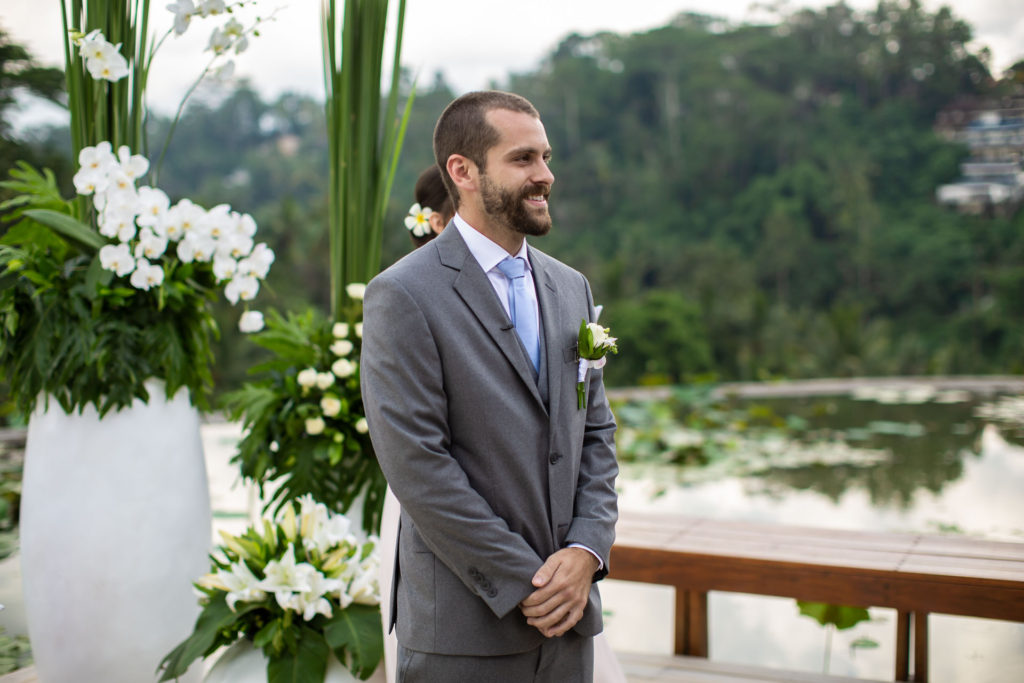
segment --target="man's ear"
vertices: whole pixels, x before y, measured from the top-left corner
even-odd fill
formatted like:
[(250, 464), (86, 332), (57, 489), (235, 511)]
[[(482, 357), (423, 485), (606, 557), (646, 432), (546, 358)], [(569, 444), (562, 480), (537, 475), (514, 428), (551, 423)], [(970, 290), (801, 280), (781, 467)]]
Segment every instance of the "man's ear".
[(463, 191), (468, 191), (473, 192), (477, 190), (477, 167), (475, 163), (467, 157), (457, 154), (453, 154), (447, 159), (446, 168), (449, 175), (456, 186), (460, 191), (460, 196), (464, 196)]
[(434, 234), (439, 235), (446, 226), (444, 219), (440, 213), (435, 211), (431, 213), (428, 219), (429, 224)]

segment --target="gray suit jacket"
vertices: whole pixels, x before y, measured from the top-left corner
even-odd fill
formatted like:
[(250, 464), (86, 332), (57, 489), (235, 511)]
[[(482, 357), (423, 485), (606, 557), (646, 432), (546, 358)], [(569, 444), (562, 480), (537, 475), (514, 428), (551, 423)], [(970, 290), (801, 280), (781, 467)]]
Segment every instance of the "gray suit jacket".
[[(581, 543), (599, 554), (605, 565), (594, 581), (606, 575), (616, 518), (614, 420), (606, 400), (600, 371), (589, 370), (587, 410), (578, 410), (576, 342), (581, 319), (594, 320), (589, 284), (581, 274), (531, 247), (529, 251), (539, 303), (544, 347), (541, 372), (546, 381), (547, 401), (543, 400), (521, 343), (490, 282), (453, 226), (373, 279), (365, 292), (361, 379), (366, 414), (373, 444), (382, 468), (402, 507), (396, 571), (396, 615), (399, 641), (410, 649), (441, 654), (497, 655), (528, 651), (544, 640), (516, 606), (534, 590), (530, 579), (548, 556), (571, 543)], [(574, 629), (585, 637), (601, 632), (601, 601), (595, 584), (585, 614)]]

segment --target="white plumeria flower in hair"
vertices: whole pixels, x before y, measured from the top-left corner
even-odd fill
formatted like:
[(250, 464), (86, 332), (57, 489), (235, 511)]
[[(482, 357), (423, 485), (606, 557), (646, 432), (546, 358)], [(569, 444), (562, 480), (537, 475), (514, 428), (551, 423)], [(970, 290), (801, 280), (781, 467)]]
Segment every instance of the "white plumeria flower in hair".
[(419, 203), (414, 203), (409, 211), (409, 215), (405, 217), (405, 224), (414, 237), (423, 237), (429, 234), (432, 230), (429, 221), (430, 216), (434, 212), (428, 207), (421, 207)]

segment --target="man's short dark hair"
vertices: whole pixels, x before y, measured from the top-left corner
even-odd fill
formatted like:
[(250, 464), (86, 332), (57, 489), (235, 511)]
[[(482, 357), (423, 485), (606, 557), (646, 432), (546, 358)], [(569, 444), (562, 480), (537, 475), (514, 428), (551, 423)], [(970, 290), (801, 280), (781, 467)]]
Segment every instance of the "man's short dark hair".
[(526, 114), (539, 119), (539, 113), (529, 101), (516, 94), (500, 91), (478, 91), (465, 94), (449, 104), (441, 115), (435, 127), (433, 140), (435, 159), (456, 210), (460, 202), (458, 191), (447, 169), (447, 160), (453, 154), (459, 154), (473, 161), (483, 173), (485, 169), (487, 151), (499, 141), (500, 133), (486, 121), (487, 111), (502, 109)]

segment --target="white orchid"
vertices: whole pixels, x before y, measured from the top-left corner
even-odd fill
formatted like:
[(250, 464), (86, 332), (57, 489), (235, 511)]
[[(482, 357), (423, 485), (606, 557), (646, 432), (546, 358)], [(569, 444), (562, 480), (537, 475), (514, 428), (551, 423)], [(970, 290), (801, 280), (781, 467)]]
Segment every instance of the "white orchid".
[(225, 235), (217, 241), (217, 255), (221, 257), (228, 258), (235, 260), (246, 257), (253, 250), (253, 242), (251, 238), (237, 232), (233, 232)]
[(136, 181), (144, 175), (149, 170), (149, 161), (143, 156), (137, 154), (133, 155), (129, 147), (123, 144), (118, 150), (117, 154), (118, 162), (121, 172), (129, 178)]
[(237, 272), (237, 262), (228, 256), (224, 256), (217, 254), (213, 260), (213, 272), (215, 277), (218, 282), (222, 282), (233, 278)]
[(138, 189), (139, 213), (137, 220), (139, 226), (159, 227), (160, 231), (164, 231), (163, 225), (166, 221), (166, 217), (170, 204), (169, 199), (163, 191), (157, 188), (143, 186)]
[(233, 277), (224, 288), (225, 296), (232, 304), (236, 304), (239, 300), (248, 301), (254, 299), (259, 290), (259, 282), (255, 277), (244, 275), (240, 273)]
[(103, 269), (113, 271), (117, 275), (122, 277), (131, 273), (135, 268), (135, 261), (131, 254), (130, 247), (126, 244), (122, 244), (117, 245), (109, 244), (102, 247), (99, 251), (100, 262)]
[(275, 253), (264, 243), (259, 243), (252, 250), (250, 254), (239, 262), (239, 272), (253, 277), (259, 279), (265, 279), (270, 267), (275, 259)]
[(155, 233), (152, 229), (147, 227), (140, 231), (139, 239), (135, 249), (135, 254), (136, 258), (156, 259), (160, 257), (165, 253), (168, 243), (167, 239)]
[(202, 17), (206, 17), (218, 15), (224, 13), (226, 10), (226, 5), (224, 0), (200, 0), (199, 11)]
[(146, 291), (154, 287), (160, 286), (164, 280), (165, 274), (163, 270), (160, 266), (153, 264), (144, 259), (138, 259), (135, 269), (130, 278), (130, 283), (136, 288), (140, 290)]
[(262, 313), (254, 310), (250, 310), (243, 313), (239, 321), (239, 330), (243, 333), (248, 334), (258, 332), (264, 328), (264, 317)]
[(190, 23), (192, 16), (197, 12), (192, 0), (177, 0), (173, 3), (165, 7), (174, 14), (174, 33), (179, 36), (185, 33)]

